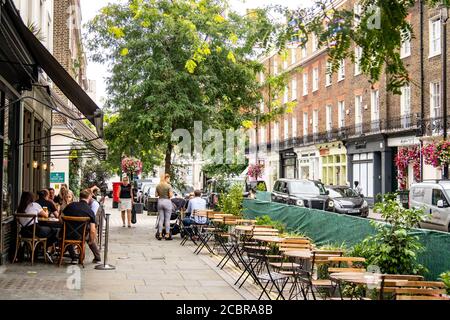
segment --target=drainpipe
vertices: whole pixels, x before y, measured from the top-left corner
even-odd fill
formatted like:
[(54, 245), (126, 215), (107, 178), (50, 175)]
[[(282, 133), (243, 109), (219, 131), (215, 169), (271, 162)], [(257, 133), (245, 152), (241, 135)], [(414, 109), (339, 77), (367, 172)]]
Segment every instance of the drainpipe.
[[(441, 13), (442, 35), (441, 34), (442, 42), (441, 56), (442, 66), (442, 98), (443, 117), (444, 121), (443, 122), (443, 139), (446, 140), (447, 138), (447, 37), (447, 29), (448, 11), (444, 4), (441, 8)], [(449, 179), (449, 168), (448, 164), (444, 164), (443, 173), (443, 179)]]
[[(420, 89), (421, 87), (420, 94), (420, 120), (419, 125), (420, 123), (421, 129), (420, 127), (422, 138), (424, 133), (422, 131), (424, 124), (425, 113), (424, 106), (425, 101), (424, 90), (425, 81), (424, 80), (424, 9), (423, 0), (419, 0), (420, 20), (420, 35), (419, 40), (420, 44)], [(423, 162), (423, 156), (422, 151), (423, 145), (423, 141), (424, 140), (420, 139), (420, 180), (423, 181), (423, 171), (424, 167)]]

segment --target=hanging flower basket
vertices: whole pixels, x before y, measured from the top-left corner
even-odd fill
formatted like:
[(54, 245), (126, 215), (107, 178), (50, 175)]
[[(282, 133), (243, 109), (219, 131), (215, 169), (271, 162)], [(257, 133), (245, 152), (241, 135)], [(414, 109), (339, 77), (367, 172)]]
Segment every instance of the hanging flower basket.
[(129, 175), (139, 175), (142, 171), (142, 161), (138, 159), (130, 157), (129, 157), (122, 159), (121, 165), (122, 169), (123, 172)]
[(397, 177), (399, 184), (399, 189), (404, 191), (407, 187), (407, 171), (409, 164), (413, 164), (414, 179), (416, 182), (420, 181), (421, 172), (420, 171), (420, 149), (416, 146), (412, 147), (408, 147), (400, 148), (399, 149), (394, 161), (397, 168)]
[(264, 167), (264, 165), (260, 164), (256, 164), (254, 165), (249, 165), (248, 170), (248, 176), (253, 179), (256, 180), (259, 178), (262, 178)]
[(424, 146), (422, 150), (425, 164), (430, 165), (436, 168), (443, 166), (445, 164), (450, 164), (450, 141), (446, 141), (442, 140), (437, 142), (432, 142)]

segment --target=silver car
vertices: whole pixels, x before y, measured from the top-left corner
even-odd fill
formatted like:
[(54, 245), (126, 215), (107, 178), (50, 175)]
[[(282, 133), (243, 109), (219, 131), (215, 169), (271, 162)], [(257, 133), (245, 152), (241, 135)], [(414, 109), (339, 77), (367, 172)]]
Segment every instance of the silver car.
[(411, 208), (422, 208), (427, 215), (430, 215), (420, 223), (420, 227), (424, 228), (450, 232), (450, 180), (432, 180), (434, 181), (424, 182), (414, 184), (410, 187), (409, 200), (409, 204)]

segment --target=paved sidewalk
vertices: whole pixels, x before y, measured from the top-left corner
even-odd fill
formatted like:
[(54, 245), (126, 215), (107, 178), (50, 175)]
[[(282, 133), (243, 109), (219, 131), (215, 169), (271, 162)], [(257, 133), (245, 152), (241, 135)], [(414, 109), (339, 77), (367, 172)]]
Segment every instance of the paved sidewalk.
[(138, 223), (132, 228), (123, 228), (119, 211), (107, 207), (107, 212), (111, 212), (110, 242), (108, 262), (117, 268), (113, 271), (94, 270), (95, 265), (91, 262), (93, 257), (88, 248), (85, 269), (76, 266), (66, 265), (60, 267), (38, 263), (33, 267), (28, 263), (10, 264), (0, 270), (0, 299), (157, 299), (210, 300), (225, 299), (255, 299), (255, 294), (259, 293), (251, 283), (238, 290), (233, 284), (238, 271), (228, 266), (221, 271), (216, 267), (218, 259), (204, 252), (199, 255), (193, 255), (193, 245), (180, 246), (180, 235), (176, 236), (173, 241), (156, 241), (154, 227), (156, 218), (145, 215), (138, 215)]

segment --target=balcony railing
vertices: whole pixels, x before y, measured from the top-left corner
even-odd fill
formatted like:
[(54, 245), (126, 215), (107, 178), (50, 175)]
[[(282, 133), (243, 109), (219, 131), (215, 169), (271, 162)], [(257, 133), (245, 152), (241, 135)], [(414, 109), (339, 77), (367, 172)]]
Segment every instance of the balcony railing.
[[(335, 128), (322, 132), (286, 139), (277, 143), (271, 143), (267, 144), (268, 150), (275, 150), (277, 145), (279, 150), (305, 146), (315, 144), (325, 143), (340, 140), (345, 140), (353, 137), (368, 136), (383, 133), (408, 132), (410, 131), (419, 136), (425, 135), (429, 136), (436, 135), (441, 135), (443, 131), (443, 118), (421, 119), (416, 115), (411, 114), (387, 119), (365, 122), (340, 128)], [(450, 115), (447, 120), (447, 127), (450, 128)]]

